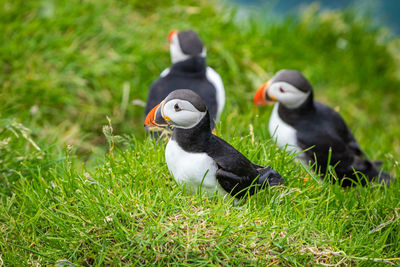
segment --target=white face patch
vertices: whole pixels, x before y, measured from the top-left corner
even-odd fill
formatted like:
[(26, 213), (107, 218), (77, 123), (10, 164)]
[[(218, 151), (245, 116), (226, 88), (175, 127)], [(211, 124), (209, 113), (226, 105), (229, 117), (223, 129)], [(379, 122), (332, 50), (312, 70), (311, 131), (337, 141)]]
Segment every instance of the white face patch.
[(196, 109), (189, 101), (178, 99), (172, 99), (164, 104), (163, 109), (163, 115), (166, 120), (171, 119), (168, 123), (178, 128), (188, 129), (193, 127), (199, 123), (203, 118), (206, 114), (206, 112), (202, 112)]
[[(173, 64), (189, 59), (191, 56), (184, 54), (181, 48), (179, 43), (178, 34), (174, 34), (172, 37), (170, 44), (170, 50), (171, 60)], [(205, 57), (206, 55), (206, 50), (204, 46), (202, 52), (200, 56)]]
[(305, 102), (308, 97), (310, 93), (311, 92), (304, 92), (298, 89), (292, 85), (288, 83), (284, 82), (274, 82), (269, 88), (269, 92), (268, 92), (271, 97), (275, 97), (278, 101), (280, 103), (286, 107), (289, 108), (296, 108), (298, 107)]

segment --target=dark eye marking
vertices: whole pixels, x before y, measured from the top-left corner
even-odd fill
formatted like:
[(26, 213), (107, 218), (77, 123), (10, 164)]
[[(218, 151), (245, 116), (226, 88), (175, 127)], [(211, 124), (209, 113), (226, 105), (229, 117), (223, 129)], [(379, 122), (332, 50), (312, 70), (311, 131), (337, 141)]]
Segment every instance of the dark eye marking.
[(177, 104), (174, 105), (174, 110), (176, 111), (180, 111), (181, 109), (181, 107)]
[(285, 92), (284, 88), (283, 90), (281, 86), (279, 89), (281, 93), (285, 93)]

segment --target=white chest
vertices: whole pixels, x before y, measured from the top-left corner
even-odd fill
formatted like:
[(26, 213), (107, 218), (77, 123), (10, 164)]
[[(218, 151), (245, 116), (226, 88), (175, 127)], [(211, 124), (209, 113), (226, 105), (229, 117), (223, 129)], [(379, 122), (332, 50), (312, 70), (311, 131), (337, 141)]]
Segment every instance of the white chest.
[(211, 157), (210, 157), (205, 153), (193, 153), (184, 151), (174, 140), (170, 140), (166, 147), (165, 156), (168, 168), (171, 173), (178, 184), (184, 185), (187, 190), (194, 193), (201, 187), (201, 190), (206, 191), (209, 195), (213, 195), (217, 191), (225, 196), (226, 193), (218, 183), (216, 179), (216, 174), (217, 168), (216, 164)]
[(280, 118), (278, 114), (278, 109), (279, 103), (274, 105), (274, 106), (269, 122), (269, 131), (272, 138), (276, 140), (277, 144), (282, 147), (287, 146), (288, 151), (296, 152), (300, 152), (301, 150), (297, 145), (297, 140), (296, 133), (297, 131), (291, 126), (286, 123), (282, 120)]

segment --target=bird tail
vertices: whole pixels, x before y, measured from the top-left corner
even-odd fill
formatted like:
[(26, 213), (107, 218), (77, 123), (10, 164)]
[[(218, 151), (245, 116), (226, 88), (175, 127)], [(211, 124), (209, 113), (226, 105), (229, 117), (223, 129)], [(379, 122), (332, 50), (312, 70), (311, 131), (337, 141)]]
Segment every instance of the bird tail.
[(393, 180), (393, 179), (387, 172), (381, 171), (379, 177), (378, 175), (378, 180), (379, 182), (388, 186)]
[(377, 179), (378, 182), (387, 186), (390, 185), (393, 180), (393, 179), (390, 175), (390, 174), (380, 169), (380, 167), (382, 164), (382, 162), (378, 161), (372, 161), (370, 171), (368, 175), (370, 178), (371, 179)]
[(269, 166), (266, 167), (258, 169), (259, 175), (260, 173), (258, 180), (258, 184), (260, 187), (265, 186), (274, 186), (283, 184), (284, 181), (281, 175), (276, 171)]

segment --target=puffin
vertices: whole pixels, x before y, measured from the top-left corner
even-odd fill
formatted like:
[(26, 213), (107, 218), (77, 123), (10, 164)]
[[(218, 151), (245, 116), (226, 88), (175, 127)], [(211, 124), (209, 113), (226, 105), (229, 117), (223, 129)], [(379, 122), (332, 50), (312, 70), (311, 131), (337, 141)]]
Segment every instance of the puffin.
[(253, 194), (259, 189), (268, 186), (282, 185), (283, 179), (280, 174), (269, 166), (265, 167), (253, 163), (237, 150), (222, 139), (212, 134), (210, 113), (202, 98), (192, 90), (186, 89), (179, 89), (172, 92), (149, 112), (145, 120), (144, 127), (172, 126), (173, 132), (165, 150), (165, 159), (170, 172), (178, 184), (184, 186), (187, 191), (193, 193), (200, 189), (211, 196), (215, 194), (225, 197), (230, 196), (237, 200)]
[(206, 50), (201, 39), (195, 31), (191, 30), (182, 31), (172, 30), (168, 35), (168, 39), (170, 46), (170, 53), (172, 62), (172, 66), (164, 70), (156, 81), (152, 83), (149, 89), (145, 111), (146, 114), (164, 99), (174, 90), (183, 88), (192, 90), (198, 94), (204, 101), (212, 118), (210, 122), (213, 129), (216, 121), (218, 121), (225, 104), (225, 92), (223, 83), (219, 74), (213, 69), (206, 65)]
[(389, 174), (379, 169), (381, 163), (370, 160), (363, 151), (343, 119), (335, 110), (320, 102), (314, 101), (312, 85), (298, 70), (284, 70), (276, 73), (274, 77), (258, 89), (254, 96), (254, 105), (261, 105), (275, 103), (268, 125), (270, 134), (276, 141), (278, 145), (296, 153), (300, 161), (307, 166), (311, 162), (315, 171), (319, 170), (323, 177), (327, 170), (328, 164), (333, 166), (338, 179), (332, 182), (339, 182), (343, 187), (354, 186), (359, 182), (363, 185), (376, 179), (381, 183), (389, 185), (392, 179)]

